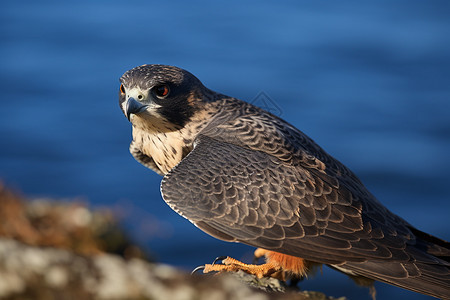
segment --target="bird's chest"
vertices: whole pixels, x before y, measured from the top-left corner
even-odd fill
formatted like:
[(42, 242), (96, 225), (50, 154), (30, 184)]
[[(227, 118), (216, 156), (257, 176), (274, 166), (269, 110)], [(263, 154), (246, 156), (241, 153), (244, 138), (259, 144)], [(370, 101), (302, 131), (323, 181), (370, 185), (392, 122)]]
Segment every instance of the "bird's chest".
[(182, 160), (183, 154), (183, 150), (186, 146), (184, 142), (182, 134), (179, 132), (158, 133), (150, 134), (137, 131), (135, 135), (134, 140), (138, 142), (141, 151), (146, 155), (151, 157), (160, 170), (164, 173), (168, 172)]

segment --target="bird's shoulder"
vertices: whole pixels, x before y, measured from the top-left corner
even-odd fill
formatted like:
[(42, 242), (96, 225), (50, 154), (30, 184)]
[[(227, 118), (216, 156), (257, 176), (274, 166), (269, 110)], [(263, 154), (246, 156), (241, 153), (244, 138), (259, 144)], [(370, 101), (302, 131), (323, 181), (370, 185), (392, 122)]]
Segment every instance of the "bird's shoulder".
[(264, 152), (276, 158), (286, 165), (302, 166), (322, 171), (326, 170), (339, 174), (357, 179), (352, 172), (337, 160), (327, 153), (312, 139), (303, 132), (291, 124), (279, 117), (263, 109), (246, 102), (233, 98), (225, 98), (220, 104), (220, 108), (210, 121), (208, 125), (199, 132), (199, 136), (207, 136), (222, 142), (233, 144), (251, 150)]

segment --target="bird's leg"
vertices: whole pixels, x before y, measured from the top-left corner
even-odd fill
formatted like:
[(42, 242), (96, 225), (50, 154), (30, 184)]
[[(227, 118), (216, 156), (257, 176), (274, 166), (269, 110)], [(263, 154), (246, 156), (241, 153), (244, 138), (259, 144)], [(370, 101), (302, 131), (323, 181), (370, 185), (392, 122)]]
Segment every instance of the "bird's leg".
[(257, 248), (254, 252), (253, 263), (257, 263), (261, 257), (265, 256), (265, 255), (267, 251), (267, 250), (261, 248)]
[(278, 279), (282, 281), (286, 281), (286, 272), (283, 268), (278, 262), (274, 262), (273, 260), (268, 261), (268, 257), (271, 251), (263, 249), (264, 248), (257, 248), (254, 252), (253, 264), (257, 263), (261, 257), (265, 257), (267, 262), (268, 263), (275, 264), (276, 266), (277, 271), (272, 274), (270, 276)]
[[(250, 264), (246, 264), (233, 258), (229, 257), (220, 257), (214, 261), (213, 264), (206, 264), (203, 269), (203, 273), (216, 272), (235, 272), (241, 270), (247, 273), (254, 275), (259, 278), (266, 277), (270, 276), (276, 272), (281, 270), (280, 266), (273, 263), (267, 263), (259, 265)], [(215, 264), (216, 260), (221, 260), (223, 264)]]
[[(259, 278), (266, 277), (274, 277), (286, 282), (287, 277), (301, 277), (305, 276), (311, 264), (303, 259), (296, 257), (259, 248), (254, 252), (254, 257), (257, 259), (264, 256), (266, 259), (266, 263), (260, 265), (252, 264), (246, 264), (230, 257), (219, 257), (211, 264), (206, 264), (195, 269), (194, 272), (202, 269), (203, 273), (216, 272), (235, 272), (241, 270), (247, 273), (255, 275)], [(222, 261), (222, 264), (216, 264), (218, 260)]]

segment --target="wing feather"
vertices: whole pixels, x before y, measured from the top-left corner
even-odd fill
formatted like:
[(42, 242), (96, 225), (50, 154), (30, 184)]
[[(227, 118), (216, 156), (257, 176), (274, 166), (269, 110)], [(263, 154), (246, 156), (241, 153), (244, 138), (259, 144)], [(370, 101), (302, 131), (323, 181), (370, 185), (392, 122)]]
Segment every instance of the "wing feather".
[[(367, 277), (432, 295), (441, 296), (450, 283), (450, 265), (448, 261), (433, 255), (426, 250), (449, 256), (445, 240), (433, 245), (437, 239), (415, 229), (404, 220), (390, 212), (372, 196), (353, 173), (325, 152), (301, 132), (278, 118), (251, 106), (225, 108), (222, 114), (198, 135), (192, 151), (164, 177), (161, 187), (163, 198), (176, 211), (206, 232), (218, 238), (229, 241), (236, 241), (321, 263), (329, 264), (342, 271)], [(237, 115), (245, 116), (237, 119)]]
[[(219, 232), (240, 242), (320, 262), (323, 255), (316, 255), (309, 250), (314, 247), (330, 255), (337, 254), (346, 259), (338, 262), (343, 263), (349, 260), (359, 261), (369, 258), (381, 258), (392, 257), (394, 250), (402, 261), (407, 254), (402, 253), (407, 241), (404, 237), (385, 234), (372, 236), (374, 226), (378, 226), (379, 222), (371, 226), (363, 225), (363, 219), (368, 225), (371, 220), (362, 214), (362, 207), (357, 197), (351, 197), (353, 202), (340, 201), (328, 202), (327, 197), (314, 188), (308, 187), (303, 182), (322, 182), (321, 191), (336, 190), (337, 194), (349, 195), (344, 186), (339, 186), (334, 180), (334, 187), (329, 185), (306, 168), (299, 168), (285, 163), (266, 153), (245, 148), (205, 136), (200, 136), (192, 152), (162, 180), (162, 193), (165, 200), (173, 209), (196, 224), (208, 224), (198, 227), (215, 236), (220, 236)], [(203, 188), (209, 183), (214, 184), (214, 194)], [(386, 228), (380, 228), (381, 232), (387, 232)], [(271, 184), (277, 188), (270, 188)], [(339, 216), (333, 218), (326, 216)], [(302, 181), (297, 178), (307, 179)]]

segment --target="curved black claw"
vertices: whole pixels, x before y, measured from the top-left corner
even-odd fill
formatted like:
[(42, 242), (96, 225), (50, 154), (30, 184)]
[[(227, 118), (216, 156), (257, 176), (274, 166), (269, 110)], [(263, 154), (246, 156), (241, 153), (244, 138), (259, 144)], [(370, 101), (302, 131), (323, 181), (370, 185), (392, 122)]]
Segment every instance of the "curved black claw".
[(227, 258), (227, 256), (220, 256), (216, 258), (212, 263), (212, 265), (215, 265), (217, 261), (221, 261)]
[(191, 273), (191, 275), (192, 275), (198, 271), (200, 270), (204, 270), (205, 268), (205, 266), (203, 265), (201, 266), (199, 266), (194, 269)]

